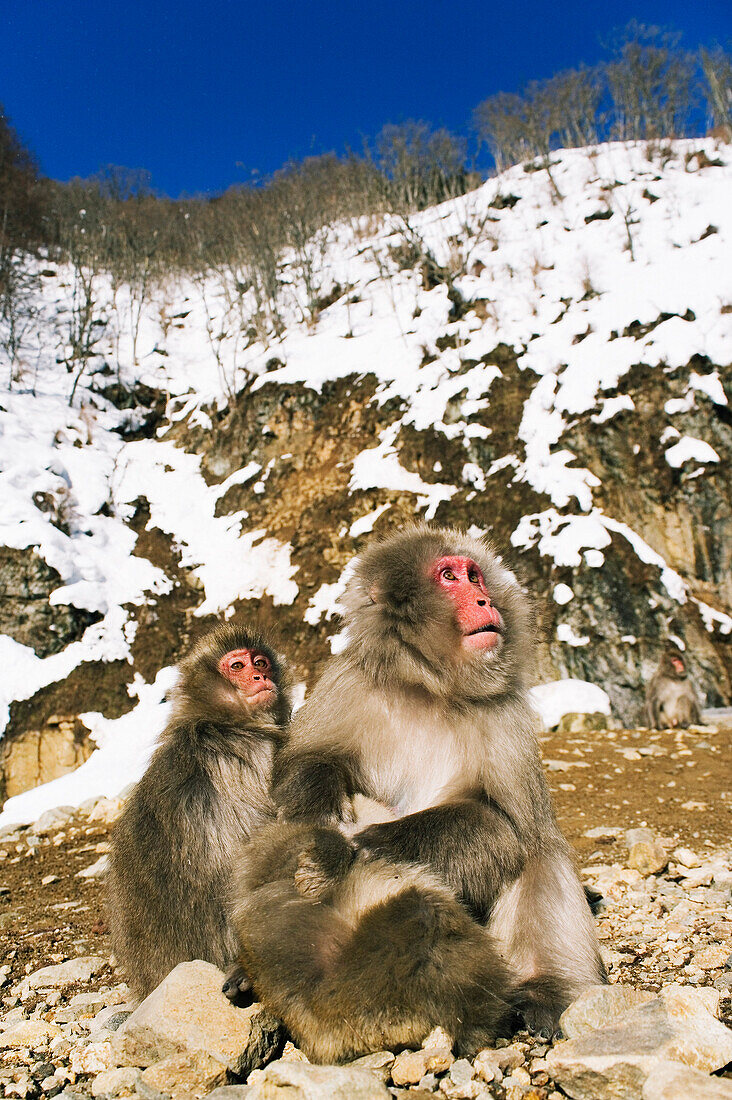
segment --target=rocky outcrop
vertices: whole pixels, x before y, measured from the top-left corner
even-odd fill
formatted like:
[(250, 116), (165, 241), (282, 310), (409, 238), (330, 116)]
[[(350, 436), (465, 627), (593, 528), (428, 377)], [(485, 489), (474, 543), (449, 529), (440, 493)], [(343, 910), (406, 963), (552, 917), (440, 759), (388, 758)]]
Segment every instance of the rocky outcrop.
[(22, 730), (17, 736), (0, 740), (0, 790), (8, 798), (75, 770), (90, 756), (94, 748), (89, 736), (89, 731), (75, 715), (63, 716), (51, 715), (41, 729)]
[(42, 559), (33, 547), (21, 550), (0, 545), (0, 590), (4, 594), (0, 604), (0, 632), (33, 649), (39, 657), (44, 657), (58, 652), (82, 636), (87, 626), (96, 621), (102, 616), (67, 604), (51, 605), (49, 595), (62, 584), (60, 575)]

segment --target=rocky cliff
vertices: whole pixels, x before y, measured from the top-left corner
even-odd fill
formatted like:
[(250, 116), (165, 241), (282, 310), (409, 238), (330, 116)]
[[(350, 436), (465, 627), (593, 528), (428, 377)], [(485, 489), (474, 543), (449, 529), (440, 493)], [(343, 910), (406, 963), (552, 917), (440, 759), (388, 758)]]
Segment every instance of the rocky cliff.
[(163, 669), (174, 664), (194, 636), (221, 615), (253, 617), (275, 628), (303, 683), (311, 683), (337, 629), (337, 600), (349, 561), (368, 539), (418, 516), (489, 533), (535, 597), (539, 651), (537, 683), (573, 676), (604, 687), (619, 722), (639, 721), (644, 684), (669, 636), (685, 645), (692, 674), (709, 707), (732, 701), (732, 507), (728, 467), (732, 429), (731, 148), (714, 142), (686, 141), (662, 147), (615, 145), (556, 154), (551, 176), (538, 164), (519, 165), (457, 201), (411, 216), (330, 227), (309, 258), (308, 278), (319, 283), (322, 307), (307, 317), (301, 308), (303, 269), (297, 257), (282, 256), (279, 295), (286, 331), (263, 343), (255, 327), (232, 323), (232, 301), (255, 312), (244, 275), (210, 272), (203, 293), (195, 282), (159, 287), (146, 303), (133, 346), (102, 278), (97, 302), (102, 337), (69, 405), (71, 381), (55, 356), (63, 314), (74, 307), (68, 273), (61, 268), (47, 279), (36, 357), (2, 396), (0, 454), (7, 505), (0, 521), (0, 582), (11, 598), (3, 610), (6, 775), (18, 745), (69, 722), (101, 745), (125, 736), (124, 715), (149, 700), (136, 721), (160, 725), (165, 714)]

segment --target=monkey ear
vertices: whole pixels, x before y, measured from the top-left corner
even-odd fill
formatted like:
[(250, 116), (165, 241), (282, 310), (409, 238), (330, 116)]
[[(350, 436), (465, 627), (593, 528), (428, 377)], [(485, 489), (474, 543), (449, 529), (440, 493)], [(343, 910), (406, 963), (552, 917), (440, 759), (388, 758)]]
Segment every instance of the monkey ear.
[(383, 595), (378, 585), (375, 583), (368, 588), (368, 595), (371, 603), (375, 605), (383, 602)]

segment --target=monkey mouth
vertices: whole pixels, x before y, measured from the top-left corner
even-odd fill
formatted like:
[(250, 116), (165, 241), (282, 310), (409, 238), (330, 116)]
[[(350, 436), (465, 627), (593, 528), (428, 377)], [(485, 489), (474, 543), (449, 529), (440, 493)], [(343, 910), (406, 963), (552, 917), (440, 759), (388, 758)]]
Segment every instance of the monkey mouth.
[(485, 624), (472, 631), (465, 633), (463, 637), (463, 645), (471, 649), (484, 650), (492, 650), (497, 648), (502, 644), (503, 638), (503, 631), (501, 627), (495, 624)]
[(253, 692), (247, 693), (246, 698), (249, 705), (253, 707), (257, 707), (268, 704), (275, 699), (277, 692), (273, 684), (267, 682)]

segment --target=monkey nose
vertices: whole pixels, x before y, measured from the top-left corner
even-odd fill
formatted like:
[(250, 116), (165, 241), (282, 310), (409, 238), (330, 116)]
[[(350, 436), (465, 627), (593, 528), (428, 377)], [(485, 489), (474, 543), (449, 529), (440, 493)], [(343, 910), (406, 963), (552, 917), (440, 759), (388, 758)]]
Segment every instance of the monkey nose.
[(478, 606), (486, 606), (487, 601), (484, 599), (478, 599), (477, 602)]

